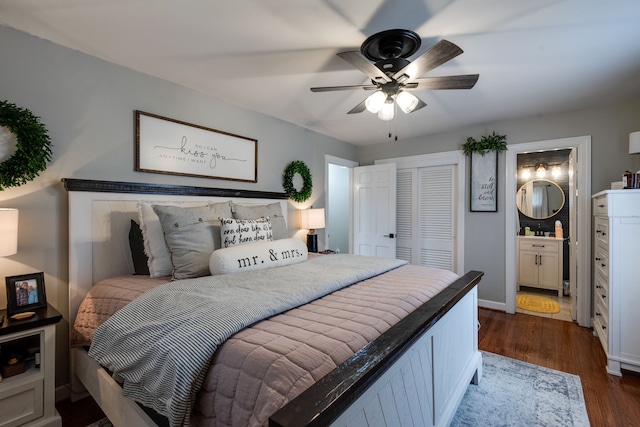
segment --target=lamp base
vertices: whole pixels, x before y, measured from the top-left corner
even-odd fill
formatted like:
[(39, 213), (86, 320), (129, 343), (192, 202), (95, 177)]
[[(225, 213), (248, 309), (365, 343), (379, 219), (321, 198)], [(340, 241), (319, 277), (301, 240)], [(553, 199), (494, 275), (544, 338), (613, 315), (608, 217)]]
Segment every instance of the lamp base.
[(307, 234), (307, 244), (308, 252), (318, 253), (317, 237), (317, 234)]

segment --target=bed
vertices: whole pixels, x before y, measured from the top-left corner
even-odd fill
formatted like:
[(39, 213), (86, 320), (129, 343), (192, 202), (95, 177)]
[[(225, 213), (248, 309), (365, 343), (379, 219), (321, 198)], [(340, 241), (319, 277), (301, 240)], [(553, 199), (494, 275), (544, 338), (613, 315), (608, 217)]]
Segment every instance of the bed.
[[(477, 346), (477, 285), (483, 274), (473, 270), (459, 277), (435, 271), (442, 278), (437, 293), (427, 295), (424, 302), (411, 302), (416, 307), (385, 322), (390, 325), (365, 342), (352, 345), (332, 368), (322, 367), (321, 375), (286, 395), (283, 403), (270, 410), (267, 420), (259, 423), (272, 426), (379, 425), (382, 419), (389, 425), (448, 425), (470, 382), (478, 382), (482, 374), (481, 356)], [(68, 179), (63, 179), (69, 200), (69, 253), (70, 323), (72, 330), (82, 301), (114, 277), (124, 277), (134, 281), (142, 278), (131, 275), (135, 269), (129, 244), (131, 221), (139, 218), (140, 203), (188, 206), (201, 204), (230, 202), (246, 206), (280, 205), (283, 222), (287, 220), (289, 209), (286, 195), (282, 193)], [(72, 391), (75, 398), (90, 393), (115, 426), (168, 424), (168, 419), (124, 396), (122, 385), (89, 354), (86, 346), (74, 346), (71, 350)], [(387, 286), (401, 276), (420, 283), (421, 267), (394, 264), (382, 273), (376, 272), (352, 285), (329, 292), (307, 304), (298, 306), (272, 317), (287, 316), (306, 310), (316, 310), (325, 314), (326, 306), (313, 307), (319, 304), (339, 304), (343, 292), (361, 292), (358, 286)], [(333, 264), (348, 263), (344, 255), (310, 255), (308, 261), (271, 269), (275, 271), (300, 268), (335, 269)], [(209, 425), (208, 419), (200, 416), (210, 410), (202, 407), (216, 365), (212, 362), (205, 383), (193, 403), (193, 425)], [(237, 335), (262, 336), (263, 321), (250, 325), (216, 349), (216, 358), (227, 353), (236, 358), (232, 344), (238, 342)], [(127, 303), (118, 315), (133, 309), (134, 304)], [(136, 299), (136, 304), (153, 293), (155, 289)], [(263, 276), (263, 271), (237, 273)], [(312, 333), (317, 326), (315, 320), (308, 323)], [(326, 315), (327, 322), (344, 323)], [(166, 287), (162, 279), (157, 279), (159, 287)], [(180, 285), (184, 280), (168, 283)], [(284, 377), (280, 371), (276, 379)]]

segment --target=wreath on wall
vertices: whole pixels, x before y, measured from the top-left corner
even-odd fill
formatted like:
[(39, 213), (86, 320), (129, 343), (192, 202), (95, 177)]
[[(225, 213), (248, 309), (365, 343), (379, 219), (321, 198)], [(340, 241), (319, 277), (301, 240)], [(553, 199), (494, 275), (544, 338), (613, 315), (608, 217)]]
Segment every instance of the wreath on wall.
[[(37, 177), (40, 172), (45, 170), (52, 156), (51, 143), (46, 128), (32, 112), (5, 101), (0, 101), (0, 127), (4, 127), (14, 135), (16, 140), (15, 151), (11, 156), (0, 164), (0, 190), (21, 185)], [(5, 138), (5, 142), (8, 146), (9, 138)], [(0, 145), (4, 142), (0, 139)], [(0, 130), (0, 135), (4, 131)]]
[[(310, 198), (312, 191), (312, 176), (309, 169), (304, 162), (297, 160), (291, 162), (284, 170), (282, 178), (282, 184), (285, 191), (294, 202), (303, 202)], [(293, 183), (293, 179), (296, 174), (299, 174), (302, 178), (303, 184), (300, 190), (296, 189)]]

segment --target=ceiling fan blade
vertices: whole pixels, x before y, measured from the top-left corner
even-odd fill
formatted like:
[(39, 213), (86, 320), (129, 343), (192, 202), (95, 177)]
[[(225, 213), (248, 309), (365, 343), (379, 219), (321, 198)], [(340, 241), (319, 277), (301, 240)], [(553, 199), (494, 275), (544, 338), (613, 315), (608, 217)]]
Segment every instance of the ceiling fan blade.
[(354, 85), (352, 86), (342, 86), (320, 87), (313, 87), (309, 89), (313, 92), (323, 92), (333, 91), (356, 90), (375, 90), (379, 88), (374, 85)]
[(347, 114), (354, 114), (363, 112), (366, 108), (365, 104), (366, 100), (366, 99), (360, 103), (350, 110)]
[(414, 109), (413, 109), (412, 113), (422, 108), (427, 106), (428, 105), (419, 98), (418, 99), (418, 103)]
[(473, 88), (479, 78), (479, 74), (471, 74), (469, 75), (461, 75), (437, 77), (421, 78), (407, 84), (405, 88), (408, 90), (431, 90), (454, 89), (469, 89)]
[(393, 80), (398, 80), (405, 76), (404, 79), (414, 79), (437, 67), (463, 53), (462, 49), (456, 45), (446, 40), (441, 40), (409, 64), (392, 76)]
[(391, 80), (388, 76), (371, 62), (361, 53), (357, 51), (349, 51), (345, 52), (337, 53), (338, 56), (362, 72), (374, 81), (379, 82), (390, 82)]

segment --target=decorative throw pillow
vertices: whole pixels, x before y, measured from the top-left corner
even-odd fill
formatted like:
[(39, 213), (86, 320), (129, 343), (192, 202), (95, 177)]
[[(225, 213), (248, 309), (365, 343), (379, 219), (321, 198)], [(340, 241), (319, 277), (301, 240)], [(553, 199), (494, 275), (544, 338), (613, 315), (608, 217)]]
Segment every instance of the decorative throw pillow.
[(299, 239), (295, 238), (289, 238), (273, 241), (267, 241), (257, 242), (229, 247), (218, 250), (212, 253), (209, 262), (209, 268), (212, 275), (217, 275), (270, 268), (298, 263), (307, 260), (308, 256), (307, 246)]
[(172, 274), (173, 266), (171, 260), (170, 254), (165, 241), (163, 231), (158, 217), (152, 207), (153, 203), (145, 202), (140, 202), (138, 205), (140, 226), (143, 236), (143, 240), (145, 249), (145, 253), (148, 257), (148, 265), (150, 276), (155, 278), (169, 276)]
[(135, 275), (149, 275), (148, 258), (144, 251), (144, 247), (143, 236), (139, 224), (132, 219), (131, 221), (129, 235), (129, 244), (132, 256), (132, 259)]
[(277, 202), (265, 205), (243, 205), (232, 202), (231, 205), (233, 213), (233, 217), (237, 219), (256, 219), (265, 217), (269, 217), (272, 225), (273, 237), (274, 240), (289, 238), (287, 226), (282, 211), (281, 204)]
[(240, 245), (253, 242), (269, 241), (273, 241), (272, 231), (272, 227), (269, 217), (252, 220), (242, 220), (230, 218), (221, 218), (221, 241), (222, 247), (226, 248), (231, 246)]
[(158, 216), (164, 233), (164, 238), (170, 253), (173, 266), (172, 275), (174, 279), (182, 279), (209, 275), (209, 257), (213, 251), (220, 248), (220, 218), (226, 216), (230, 211), (230, 203), (217, 203), (199, 207), (186, 207), (153, 205), (153, 209)]

